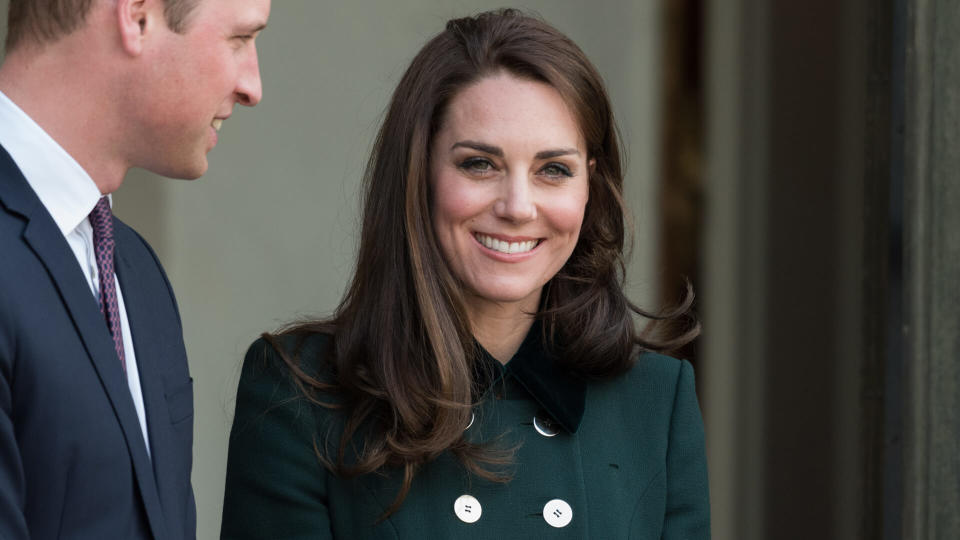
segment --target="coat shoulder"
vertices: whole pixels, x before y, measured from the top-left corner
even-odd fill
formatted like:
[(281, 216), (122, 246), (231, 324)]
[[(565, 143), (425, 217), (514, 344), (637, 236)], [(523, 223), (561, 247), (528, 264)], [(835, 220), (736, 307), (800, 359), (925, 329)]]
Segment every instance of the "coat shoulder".
[(296, 335), (292, 334), (282, 334), (275, 336), (261, 336), (250, 345), (244, 359), (241, 379), (266, 377), (279, 381), (294, 377), (291, 369), (294, 365), (307, 375), (327, 383), (332, 379), (331, 358), (332, 336), (325, 334)]
[(622, 426), (630, 426), (627, 431), (643, 430), (648, 433), (660, 433), (661, 440), (666, 440), (672, 418), (679, 407), (685, 409), (695, 405), (693, 369), (689, 362), (660, 354), (644, 352), (637, 355), (633, 367), (625, 374), (613, 380), (592, 384), (588, 391), (587, 417), (596, 420), (598, 416), (602, 417), (604, 425), (611, 423)]
[(632, 368), (618, 381), (622, 384), (626, 384), (632, 392), (641, 392), (648, 395), (659, 395), (672, 400), (681, 385), (688, 383), (692, 384), (693, 378), (693, 368), (688, 361), (652, 352), (644, 352), (637, 354)]
[[(248, 423), (256, 423), (297, 419), (296, 424), (309, 432), (315, 429), (319, 423), (326, 423), (334, 417), (334, 409), (320, 404), (335, 404), (338, 398), (333, 391), (335, 378), (331, 366), (332, 336), (321, 334), (302, 335), (284, 335), (259, 338), (252, 343), (244, 358), (238, 389), (234, 430), (241, 429)], [(310, 422), (304, 421), (309, 416)]]

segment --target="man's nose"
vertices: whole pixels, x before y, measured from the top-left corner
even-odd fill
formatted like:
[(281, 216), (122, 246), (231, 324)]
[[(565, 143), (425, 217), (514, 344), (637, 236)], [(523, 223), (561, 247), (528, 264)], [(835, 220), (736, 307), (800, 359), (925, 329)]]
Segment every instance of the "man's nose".
[(256, 105), (261, 101), (262, 95), (262, 87), (257, 54), (254, 48), (251, 58), (245, 62), (242, 67), (236, 90), (237, 102), (242, 105), (251, 107)]

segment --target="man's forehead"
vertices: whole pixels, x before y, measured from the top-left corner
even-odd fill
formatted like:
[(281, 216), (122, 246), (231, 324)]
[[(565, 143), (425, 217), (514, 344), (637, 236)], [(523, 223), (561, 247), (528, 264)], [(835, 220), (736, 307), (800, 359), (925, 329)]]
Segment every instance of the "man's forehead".
[(205, 15), (218, 19), (228, 24), (235, 29), (250, 32), (256, 32), (266, 27), (271, 5), (271, 0), (200, 0), (199, 10), (206, 11)]

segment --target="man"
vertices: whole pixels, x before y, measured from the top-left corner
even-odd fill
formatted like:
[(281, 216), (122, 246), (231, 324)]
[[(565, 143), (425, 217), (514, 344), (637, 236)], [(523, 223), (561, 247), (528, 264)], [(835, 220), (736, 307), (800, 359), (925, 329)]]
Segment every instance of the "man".
[(262, 95), (254, 40), (269, 18), (270, 0), (10, 0), (6, 61), (0, 67), (0, 538), (178, 539), (195, 537), (195, 512), (191, 484), (193, 394), (175, 299), (158, 260), (143, 238), (111, 215), (109, 194), (118, 188), (130, 167), (142, 167), (168, 177), (197, 178), (207, 170), (206, 154), (217, 143), (217, 132), (236, 104), (255, 106)]

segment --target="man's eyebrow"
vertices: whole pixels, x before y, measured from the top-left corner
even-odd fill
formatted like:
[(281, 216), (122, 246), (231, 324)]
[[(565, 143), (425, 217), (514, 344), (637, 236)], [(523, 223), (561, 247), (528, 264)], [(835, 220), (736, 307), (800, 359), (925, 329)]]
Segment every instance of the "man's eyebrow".
[(465, 140), (467, 141), (460, 141), (451, 146), (451, 150), (461, 147), (470, 148), (476, 150), (502, 158), (504, 154), (503, 150), (499, 147), (475, 141)]
[(255, 23), (250, 23), (238, 25), (238, 33), (251, 34), (255, 34), (260, 32), (266, 28), (267, 23)]
[(554, 149), (541, 151), (536, 154), (535, 158), (539, 160), (544, 159), (548, 159), (568, 155), (580, 155), (580, 153), (577, 149), (573, 148), (562, 148), (560, 149)]

